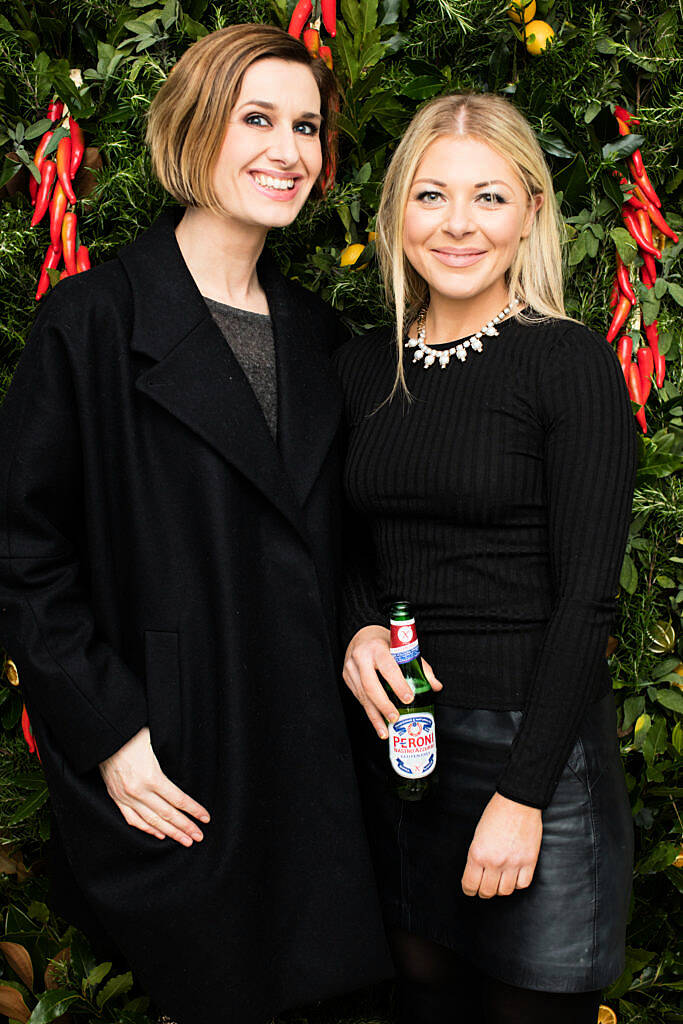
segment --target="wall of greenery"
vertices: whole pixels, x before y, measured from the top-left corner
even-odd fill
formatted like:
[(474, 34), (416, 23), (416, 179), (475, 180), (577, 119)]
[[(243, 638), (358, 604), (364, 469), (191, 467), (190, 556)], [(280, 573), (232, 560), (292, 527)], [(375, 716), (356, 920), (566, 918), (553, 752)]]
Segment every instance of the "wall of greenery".
[[(619, 5), (582, 0), (537, 0), (537, 14), (555, 30), (554, 44), (539, 56), (530, 54), (502, 4), (491, 0), (341, 0), (339, 32), (331, 46), (343, 94), (340, 124), (341, 157), (337, 184), (322, 202), (310, 202), (294, 226), (270, 238), (284, 271), (327, 298), (357, 331), (386, 321), (372, 242), (355, 265), (340, 267), (340, 253), (350, 243), (366, 244), (375, 216), (383, 170), (401, 132), (423, 100), (444, 92), (467, 89), (503, 92), (527, 114), (549, 159), (567, 227), (568, 311), (604, 334), (610, 319), (607, 301), (614, 273), (616, 244), (631, 263), (619, 215), (622, 196), (611, 169), (628, 173), (612, 110), (617, 103), (639, 113), (642, 154), (670, 225), (683, 229), (683, 29), (680, 2), (625, 0)], [(49, 236), (45, 224), (31, 230), (26, 164), (43, 129), (36, 127), (54, 93), (67, 103), (84, 130), (93, 171), (81, 187), (79, 227), (94, 264), (106, 260), (152, 221), (166, 200), (153, 178), (143, 141), (145, 115), (151, 98), (179, 55), (201, 34), (241, 20), (287, 25), (295, 0), (166, 0), (4, 0), (0, 15), (0, 388), (5, 389), (35, 314), (34, 288)], [(657, 316), (668, 366), (665, 384), (647, 402), (648, 434), (642, 438), (632, 527), (621, 579), (612, 668), (619, 711), (619, 733), (636, 828), (637, 848), (627, 969), (605, 998), (624, 1022), (683, 1022), (681, 955), (683, 870), (680, 811), (683, 691), (683, 399), (681, 392), (683, 285), (678, 244), (665, 246), (656, 290), (638, 292), (647, 322)], [(49, 909), (43, 854), (49, 835), (49, 806), (42, 773), (20, 734), (22, 699), (9, 666), (0, 683), (0, 935), (0, 1014), (38, 1024), (59, 1018), (143, 1024), (154, 1018), (130, 976), (95, 962), (85, 941)], [(387, 992), (383, 989), (287, 1018), (334, 1023), (387, 1020)], [(74, 67), (82, 71), (83, 85), (77, 88), (69, 74)]]

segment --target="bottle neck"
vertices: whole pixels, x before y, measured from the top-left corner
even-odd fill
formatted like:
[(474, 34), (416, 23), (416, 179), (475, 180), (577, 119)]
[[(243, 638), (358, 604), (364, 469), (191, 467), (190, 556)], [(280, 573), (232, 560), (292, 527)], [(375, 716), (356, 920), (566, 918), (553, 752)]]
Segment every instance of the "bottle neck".
[(414, 618), (400, 620), (390, 619), (390, 626), (391, 637), (390, 644), (391, 654), (399, 664), (404, 664), (420, 657), (419, 647)]

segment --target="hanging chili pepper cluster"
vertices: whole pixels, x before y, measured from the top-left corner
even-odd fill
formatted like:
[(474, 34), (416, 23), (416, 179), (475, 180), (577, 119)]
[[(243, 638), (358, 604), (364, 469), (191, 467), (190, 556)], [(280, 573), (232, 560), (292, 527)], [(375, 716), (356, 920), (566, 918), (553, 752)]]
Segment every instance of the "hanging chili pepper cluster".
[[(617, 351), (632, 401), (640, 406), (635, 416), (643, 432), (648, 432), (644, 408), (651, 390), (653, 375), (658, 389), (663, 386), (666, 366), (664, 356), (660, 354), (657, 321), (642, 327), (647, 344), (638, 348), (633, 361), (633, 339), (630, 333), (620, 334), (624, 326), (628, 331), (628, 321), (637, 301), (628, 269), (617, 252), (616, 261), (616, 273), (609, 304), (614, 313), (606, 338), (610, 343), (618, 338)], [(678, 237), (661, 214), (661, 203), (645, 169), (640, 149), (636, 149), (628, 160), (632, 183), (614, 170), (625, 194), (625, 201), (622, 207), (622, 221), (637, 245), (643, 262), (640, 271), (641, 281), (648, 290), (654, 288), (657, 277), (656, 261), (662, 259), (661, 246), (666, 237), (678, 243)], [(623, 107), (617, 105), (615, 112), (620, 136), (631, 134), (631, 126), (640, 124), (639, 120)], [(653, 229), (663, 238), (656, 241)]]
[[(34, 211), (31, 221), (31, 227), (38, 225), (49, 211), (50, 240), (41, 269), (35, 298), (37, 302), (46, 293), (50, 285), (49, 271), (58, 269), (63, 257), (64, 265), (59, 280), (91, 268), (87, 246), (78, 244), (77, 215), (73, 208), (77, 201), (73, 186), (73, 179), (81, 163), (85, 148), (82, 130), (76, 121), (66, 112), (61, 101), (52, 101), (48, 107), (47, 116), (54, 127), (45, 132), (38, 145), (34, 157), (34, 164), (40, 176), (39, 182), (31, 176), (29, 188)], [(63, 134), (55, 146), (52, 141), (61, 120), (65, 129), (68, 122), (68, 134)], [(54, 153), (55, 160), (48, 158)]]
[(321, 25), (321, 20), (330, 37), (334, 38), (336, 34), (336, 0), (298, 0), (290, 21), (288, 32), (296, 38), (302, 38), (305, 45), (311, 55), (322, 59), (331, 71), (333, 67), (333, 60), (330, 46), (321, 43), (320, 31)]

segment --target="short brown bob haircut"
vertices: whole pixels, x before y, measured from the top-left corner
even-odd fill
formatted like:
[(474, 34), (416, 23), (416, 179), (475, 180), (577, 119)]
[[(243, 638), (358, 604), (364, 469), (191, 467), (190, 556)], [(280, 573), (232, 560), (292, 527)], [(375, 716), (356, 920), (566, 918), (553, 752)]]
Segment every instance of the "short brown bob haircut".
[(335, 161), (335, 133), (332, 121), (338, 106), (338, 92), (335, 77), (322, 60), (311, 56), (302, 42), (275, 26), (255, 24), (242, 24), (227, 27), (206, 35), (190, 46), (174, 67), (152, 101), (148, 114), (146, 140), (149, 147), (154, 172), (167, 192), (183, 206), (197, 206), (224, 212), (213, 188), (213, 172), (224, 138), (231, 112), (239, 95), (245, 73), (251, 65), (268, 57), (302, 64), (310, 68), (320, 91), (322, 124), (321, 128), (322, 172), (314, 187), (314, 194), (321, 195), (329, 184)]

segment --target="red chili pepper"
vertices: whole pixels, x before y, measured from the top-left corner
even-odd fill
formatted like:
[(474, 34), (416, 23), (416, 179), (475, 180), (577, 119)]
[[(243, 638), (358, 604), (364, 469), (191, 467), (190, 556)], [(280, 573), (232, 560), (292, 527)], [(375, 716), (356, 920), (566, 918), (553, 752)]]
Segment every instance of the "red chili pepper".
[(57, 169), (57, 175), (70, 204), (75, 204), (77, 200), (71, 182), (70, 171), (72, 143), (70, 137), (65, 137), (60, 140), (57, 149), (56, 163)]
[(625, 136), (632, 133), (627, 123), (619, 118), (617, 118), (618, 129), (621, 136)]
[(624, 376), (628, 384), (628, 368), (631, 362), (633, 343), (631, 336), (626, 334), (621, 337), (618, 343), (617, 352)]
[(628, 269), (617, 252), (616, 259), (618, 285), (622, 294), (626, 296), (633, 305), (636, 301), (636, 296), (630, 281)]
[[(652, 233), (652, 227), (650, 219), (646, 211), (638, 210), (635, 215), (637, 221), (643, 235), (652, 247), (654, 248)], [(657, 278), (657, 270), (654, 258), (649, 252), (645, 251), (642, 254), (649, 277), (654, 285)]]
[(647, 325), (643, 325), (644, 330), (649, 347), (653, 355), (656, 383), (658, 388), (662, 387), (664, 382), (666, 367), (666, 362), (665, 357), (659, 352), (659, 341), (657, 321), (656, 320), (651, 324)]
[(50, 285), (50, 280), (47, 271), (51, 269), (57, 269), (62, 253), (61, 242), (59, 248), (55, 249), (51, 244), (48, 247), (45, 258), (42, 265), (35, 298), (37, 302), (48, 289)]
[(72, 180), (81, 162), (85, 148), (83, 132), (77, 122), (70, 116), (69, 119), (69, 124), (72, 147), (71, 150), (71, 158), (69, 170), (69, 175)]
[(58, 247), (60, 243), (62, 223), (67, 206), (67, 199), (60, 183), (58, 181), (55, 187), (50, 205), (50, 235), (51, 243), (54, 248)]
[(53, 101), (49, 104), (46, 117), (54, 123), (55, 123), (61, 119), (63, 112), (63, 102), (56, 100), (58, 101)]
[(644, 168), (642, 170), (642, 174), (638, 173), (632, 160), (629, 160), (629, 167), (636, 183), (640, 188), (644, 195), (652, 201), (656, 207), (661, 208), (661, 203), (654, 189)]
[(311, 56), (317, 57), (319, 53), (320, 43), (320, 36), (318, 31), (314, 28), (309, 27), (303, 31), (303, 42)]
[(612, 309), (616, 306), (620, 293), (619, 284), (618, 280), (615, 276), (609, 298), (609, 308)]
[(37, 192), (35, 208), (31, 221), (32, 227), (38, 224), (42, 219), (48, 208), (52, 187), (54, 183), (57, 171), (56, 163), (54, 161), (46, 160), (42, 162), (41, 173), (41, 181)]
[(654, 286), (654, 282), (651, 277), (647, 266), (644, 262), (640, 269), (640, 275), (642, 281), (648, 289), (652, 288)]
[(658, 209), (650, 201), (645, 200), (643, 207), (647, 212), (654, 225), (666, 236), (672, 239), (675, 244), (679, 241), (679, 237), (670, 227)]
[(321, 0), (321, 10), (323, 23), (329, 35), (333, 38), (336, 36), (336, 0)]
[[(42, 137), (36, 149), (34, 156), (33, 162), (37, 170), (40, 170), (45, 159), (44, 154), (47, 145), (55, 132), (48, 130)], [(29, 181), (29, 188), (32, 205), (35, 205), (39, 184), (31, 173)]]
[(618, 301), (609, 330), (606, 337), (608, 342), (612, 342), (628, 319), (633, 305), (626, 295), (621, 295)]
[(84, 245), (80, 245), (76, 253), (76, 264), (78, 273), (91, 269), (91, 266), (88, 248)]
[(76, 255), (77, 217), (74, 212), (66, 212), (63, 219), (61, 238), (62, 242), (65, 266), (69, 274), (77, 274)]
[(642, 250), (649, 253), (661, 261), (661, 252), (650, 242), (645, 237), (636, 218), (636, 214), (643, 211), (635, 211), (629, 208), (627, 203), (622, 206), (622, 217), (627, 228), (634, 239)]
[(647, 425), (643, 406), (644, 404), (642, 393), (642, 389), (640, 371), (637, 364), (631, 363), (629, 367), (628, 383), (628, 387), (631, 399), (640, 407), (636, 413), (636, 418), (640, 425), (644, 433), (647, 433)]
[(643, 404), (646, 404), (651, 390), (652, 382), (651, 378), (654, 370), (654, 360), (652, 350), (648, 347), (642, 347), (637, 350), (636, 356), (641, 378), (641, 390), (643, 398)]
[(330, 70), (333, 70), (333, 59), (331, 49), (328, 45), (321, 45), (319, 49), (319, 56), (324, 62)]
[(623, 107), (617, 105), (615, 108), (615, 116), (618, 119), (623, 121), (627, 124), (640, 124), (640, 120)]
[(36, 747), (27, 710), (24, 704), (22, 710), (21, 722), (22, 730), (24, 738), (31, 754), (35, 753)]
[(312, 0), (299, 0), (293, 12), (288, 29), (288, 33), (296, 38), (300, 38), (303, 29), (309, 19), (312, 12)]
[(639, 149), (636, 149), (631, 156), (631, 161), (638, 177), (642, 177), (645, 172), (642, 156)]

